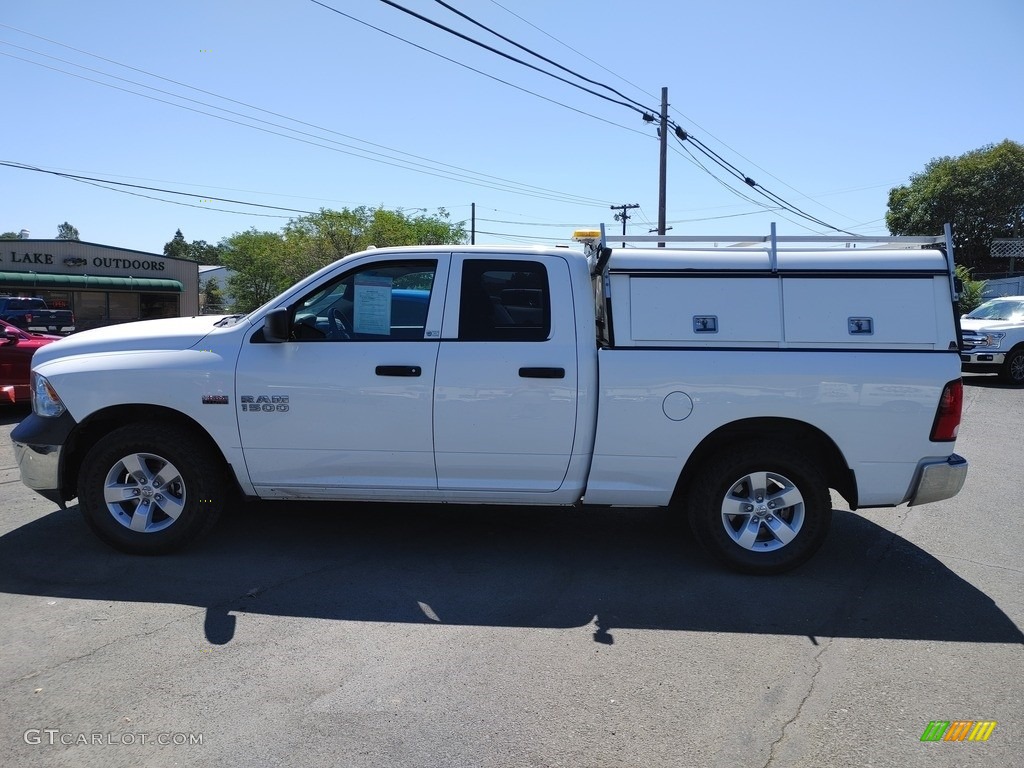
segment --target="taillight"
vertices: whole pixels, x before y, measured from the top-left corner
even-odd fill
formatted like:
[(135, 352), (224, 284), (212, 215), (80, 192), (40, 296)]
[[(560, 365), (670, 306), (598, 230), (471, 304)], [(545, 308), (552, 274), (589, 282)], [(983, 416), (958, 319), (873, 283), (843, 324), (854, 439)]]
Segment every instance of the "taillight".
[(33, 315), (30, 313), (26, 313), (25, 315), (25, 319), (28, 324), (32, 324), (31, 323), (33, 319)]
[(961, 420), (963, 400), (963, 387), (962, 380), (958, 379), (946, 384), (941, 395), (931, 433), (930, 440), (938, 442), (955, 440)]

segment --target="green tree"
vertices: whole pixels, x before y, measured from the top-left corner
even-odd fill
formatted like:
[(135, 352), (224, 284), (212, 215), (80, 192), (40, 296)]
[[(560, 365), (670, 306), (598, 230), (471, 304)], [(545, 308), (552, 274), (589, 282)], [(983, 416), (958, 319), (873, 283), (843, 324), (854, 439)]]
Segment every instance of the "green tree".
[(203, 311), (207, 314), (222, 314), (230, 311), (225, 302), (225, 295), (217, 280), (213, 278), (209, 278), (200, 286), (200, 292), (203, 298)]
[(353, 209), (344, 208), (339, 211), (322, 209), (317, 213), (294, 219), (284, 229), (284, 236), (288, 246), (290, 262), (287, 268), (293, 282), (342, 257), (369, 247), (462, 243), (467, 238), (464, 222), (451, 222), (449, 213), (443, 208), (439, 208), (436, 214), (411, 216), (403, 212), (362, 206)]
[(288, 249), (282, 234), (252, 229), (238, 233), (221, 242), (222, 253), (221, 260), (223, 265), (235, 272), (228, 279), (228, 290), (234, 298), (234, 309), (239, 312), (248, 312), (258, 307), (285, 289), (293, 282), (288, 271)]
[(193, 260), (200, 264), (207, 265), (219, 265), (221, 256), (222, 248), (218, 245), (213, 245), (208, 243), (204, 240), (196, 240), (189, 244), (188, 254), (185, 258)]
[(284, 228), (284, 236), (290, 256), (288, 270), (293, 282), (342, 257), (365, 248), (364, 232), (367, 218), (364, 207), (351, 210), (346, 208), (339, 211), (322, 209), (317, 213), (291, 220)]
[(974, 266), (988, 257), (992, 238), (1011, 237), (1024, 209), (1024, 145), (1006, 139), (1001, 144), (986, 146), (957, 157), (943, 157), (929, 161), (922, 173), (911, 175), (910, 184), (890, 189), (886, 222), (891, 233), (897, 235), (933, 235), (941, 232), (944, 223), (951, 223), (957, 260)]
[(220, 245), (213, 245), (204, 240), (196, 240), (190, 243), (185, 238), (179, 227), (172, 239), (164, 245), (163, 252), (165, 256), (182, 259), (191, 260), (204, 265), (219, 265), (222, 248)]
[(220, 243), (220, 263), (237, 273), (227, 281), (229, 293), (234, 297), (236, 311), (249, 312), (297, 281), (340, 258), (369, 247), (461, 243), (467, 238), (464, 222), (451, 222), (447, 211), (441, 208), (433, 215), (410, 216), (402, 212), (362, 206), (354, 209), (345, 208), (339, 211), (323, 209), (316, 213), (291, 220), (280, 234), (251, 230), (233, 235)]
[(958, 310), (961, 315), (969, 313), (983, 302), (983, 293), (988, 281), (984, 280), (975, 280), (971, 269), (963, 265), (956, 265), (956, 275), (960, 280), (962, 284), (958, 302)]
[(171, 240), (164, 245), (163, 254), (169, 257), (182, 259), (187, 258), (189, 247), (179, 227)]
[(9, 231), (7, 232), (0, 233), (0, 240), (15, 240), (20, 239), (20, 234), (16, 232)]
[(58, 233), (55, 239), (62, 240), (79, 241), (80, 239), (79, 230), (68, 222), (66, 221), (58, 226)]

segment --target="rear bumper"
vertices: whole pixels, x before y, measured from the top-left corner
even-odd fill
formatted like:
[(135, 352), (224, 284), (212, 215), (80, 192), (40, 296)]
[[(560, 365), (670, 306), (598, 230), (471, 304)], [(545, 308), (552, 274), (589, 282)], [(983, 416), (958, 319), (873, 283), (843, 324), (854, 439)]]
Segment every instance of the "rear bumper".
[(951, 498), (959, 493), (966, 479), (968, 468), (968, 461), (955, 453), (943, 460), (924, 462), (919, 469), (916, 480), (911, 490), (909, 506), (915, 506)]

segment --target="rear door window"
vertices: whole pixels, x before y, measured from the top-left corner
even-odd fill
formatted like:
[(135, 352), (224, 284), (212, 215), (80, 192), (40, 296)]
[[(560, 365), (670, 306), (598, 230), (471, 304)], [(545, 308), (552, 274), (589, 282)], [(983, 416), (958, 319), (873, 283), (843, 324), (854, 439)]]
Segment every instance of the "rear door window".
[(463, 263), (458, 339), (474, 341), (543, 341), (549, 338), (551, 329), (549, 282), (546, 267), (538, 262), (519, 260), (496, 260), (468, 259)]

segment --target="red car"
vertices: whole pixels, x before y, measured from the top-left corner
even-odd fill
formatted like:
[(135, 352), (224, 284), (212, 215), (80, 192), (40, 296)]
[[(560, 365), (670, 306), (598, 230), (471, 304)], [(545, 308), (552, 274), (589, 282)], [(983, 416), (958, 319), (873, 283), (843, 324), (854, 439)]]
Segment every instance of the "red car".
[(63, 337), (47, 334), (33, 333), (22, 330), (0, 319), (0, 401), (24, 402), (30, 400), (29, 378), (32, 356), (36, 349)]

